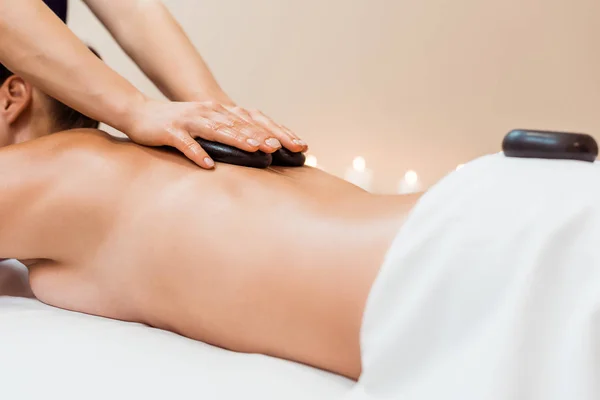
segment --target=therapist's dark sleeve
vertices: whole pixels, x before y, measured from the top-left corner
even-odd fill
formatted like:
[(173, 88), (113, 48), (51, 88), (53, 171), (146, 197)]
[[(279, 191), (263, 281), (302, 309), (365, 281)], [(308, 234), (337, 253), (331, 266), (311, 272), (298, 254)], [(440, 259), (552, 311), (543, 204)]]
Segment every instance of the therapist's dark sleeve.
[(68, 1), (66, 0), (44, 0), (44, 4), (45, 2), (63, 22), (66, 22), (68, 5)]

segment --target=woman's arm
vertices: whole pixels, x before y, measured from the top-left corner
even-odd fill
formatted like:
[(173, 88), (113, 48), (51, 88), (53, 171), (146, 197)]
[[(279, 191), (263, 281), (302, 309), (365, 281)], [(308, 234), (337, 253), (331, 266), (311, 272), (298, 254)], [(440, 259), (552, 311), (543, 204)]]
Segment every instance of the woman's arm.
[(232, 100), (224, 93), (200, 55), (181, 27), (160, 0), (83, 0), (106, 27), (125, 51), (157, 86), (168, 99), (175, 101), (199, 101), (214, 100), (222, 104), (233, 105)]

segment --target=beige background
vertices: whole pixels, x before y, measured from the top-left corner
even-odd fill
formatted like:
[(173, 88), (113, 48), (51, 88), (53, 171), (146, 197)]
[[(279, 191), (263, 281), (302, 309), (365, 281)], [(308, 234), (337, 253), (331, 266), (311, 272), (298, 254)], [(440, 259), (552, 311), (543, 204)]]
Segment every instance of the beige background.
[[(498, 151), (503, 135), (514, 126), (582, 131), (600, 137), (600, 0), (310, 0), (164, 0), (182, 24), (228, 93), (242, 105), (260, 108), (304, 137), (324, 169), (341, 176), (356, 155), (363, 155), (375, 175), (375, 190), (392, 193), (406, 170), (415, 169), (425, 185), (431, 184), (461, 163), (483, 154)], [(145, 92), (159, 96), (157, 92), (120, 50), (80, 1), (71, 1), (70, 26), (82, 38), (99, 49), (107, 62)], [(177, 73), (178, 60), (173, 60), (173, 73)]]

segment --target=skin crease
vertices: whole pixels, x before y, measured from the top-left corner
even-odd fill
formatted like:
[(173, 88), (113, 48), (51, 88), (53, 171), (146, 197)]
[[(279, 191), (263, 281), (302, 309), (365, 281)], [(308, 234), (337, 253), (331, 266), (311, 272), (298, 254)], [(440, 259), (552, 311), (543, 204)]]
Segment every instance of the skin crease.
[(144, 323), (234, 351), (259, 353), (295, 361), (357, 379), (361, 372), (359, 334), (366, 299), (386, 252), (404, 219), (419, 196), (375, 196), (320, 170), (307, 167), (260, 170), (220, 164), (212, 171), (200, 169), (177, 152), (138, 146), (94, 130), (67, 131), (46, 136), (52, 125), (45, 96), (22, 79), (13, 76), (0, 89), (0, 157), (0, 258), (20, 259), (30, 270), (30, 286), (38, 299), (52, 306), (111, 318)]

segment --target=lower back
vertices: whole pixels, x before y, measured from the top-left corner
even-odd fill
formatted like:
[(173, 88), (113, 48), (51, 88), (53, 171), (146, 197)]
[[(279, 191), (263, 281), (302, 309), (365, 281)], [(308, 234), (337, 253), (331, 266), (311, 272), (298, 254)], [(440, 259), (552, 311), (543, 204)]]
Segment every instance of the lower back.
[[(302, 362), (356, 378), (360, 370), (359, 334), (365, 302), (385, 253), (402, 222), (403, 208), (397, 199), (374, 196), (316, 169), (273, 170), (265, 171), (218, 165), (217, 171), (210, 173), (199, 172), (190, 182), (166, 191), (164, 197), (148, 206), (153, 219), (147, 240), (154, 249), (149, 258), (141, 243), (137, 253), (144, 255), (140, 280), (148, 279), (146, 297), (147, 322), (222, 347), (238, 351), (261, 353)], [(153, 283), (157, 276), (161, 277), (160, 289)], [(140, 229), (133, 224), (131, 233)]]
[[(161, 193), (136, 211), (137, 216), (124, 223), (114, 239), (135, 255), (138, 283), (143, 292), (139, 296), (144, 322), (154, 326), (176, 331), (186, 336), (232, 350), (266, 354), (302, 362), (354, 377), (360, 372), (359, 334), (364, 304), (387, 248), (400, 225), (402, 214), (389, 200), (379, 199), (318, 170), (308, 168), (295, 170), (256, 170), (218, 164), (215, 172), (200, 171), (177, 183), (163, 181), (149, 175), (148, 196), (155, 191)], [(126, 238), (137, 238), (134, 244)]]

